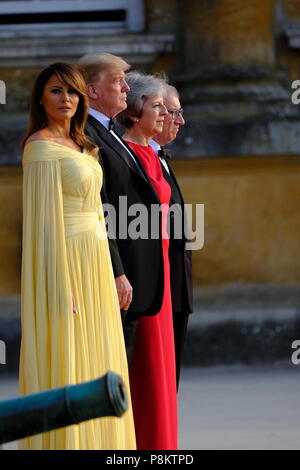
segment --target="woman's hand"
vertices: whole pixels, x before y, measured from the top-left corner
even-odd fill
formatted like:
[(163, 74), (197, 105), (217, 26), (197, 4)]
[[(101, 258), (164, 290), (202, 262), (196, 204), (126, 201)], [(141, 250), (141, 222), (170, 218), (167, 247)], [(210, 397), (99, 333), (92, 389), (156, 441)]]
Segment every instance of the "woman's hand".
[(73, 309), (73, 313), (78, 314), (78, 312), (76, 308), (74, 296), (72, 294), (72, 301)]

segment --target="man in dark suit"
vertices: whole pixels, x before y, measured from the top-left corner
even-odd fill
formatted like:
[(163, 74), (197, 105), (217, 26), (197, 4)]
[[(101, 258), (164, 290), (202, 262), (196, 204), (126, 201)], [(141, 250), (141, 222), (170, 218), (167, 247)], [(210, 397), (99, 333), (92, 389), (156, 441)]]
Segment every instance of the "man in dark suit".
[[(184, 200), (175, 176), (169, 164), (170, 158), (170, 151), (162, 147), (175, 139), (180, 128), (185, 123), (178, 93), (175, 87), (166, 84), (164, 92), (164, 103), (169, 114), (164, 118), (163, 131), (150, 143), (158, 155), (161, 161), (164, 176), (171, 186), (171, 205), (175, 204), (174, 211), (170, 213), (170, 244), (169, 251), (171, 282), (171, 288), (176, 361), (177, 387), (179, 382), (180, 368), (183, 346), (186, 334), (189, 313), (192, 312), (193, 297), (192, 292), (192, 255), (191, 251), (186, 249), (186, 234), (187, 230), (184, 212)], [(174, 225), (177, 214), (175, 210), (179, 210), (179, 217), (177, 220), (181, 225), (180, 230)]]
[[(116, 239), (109, 238), (110, 251), (122, 315), (126, 348), (129, 362), (131, 358), (138, 316), (155, 315), (160, 311), (163, 298), (163, 269), (161, 238), (140, 238), (132, 240), (127, 233), (132, 217), (124, 218), (129, 207), (135, 204), (143, 204), (149, 213), (148, 227), (151, 228), (151, 205), (160, 203), (149, 179), (138, 159), (132, 150), (110, 126), (111, 120), (126, 107), (126, 94), (129, 88), (126, 82), (125, 72), (129, 69), (129, 65), (121, 58), (107, 54), (97, 54), (83, 56), (78, 64), (85, 77), (90, 106), (86, 132), (99, 147), (104, 179), (101, 197), (104, 204), (108, 203), (112, 205), (116, 214), (111, 215), (115, 222)], [(190, 287), (191, 264), (182, 262), (182, 256), (189, 258), (190, 253), (183, 250), (184, 241), (173, 239), (171, 243), (171, 270), (176, 270), (177, 274), (171, 276), (172, 299), (174, 314), (174, 327), (176, 356), (177, 384), (179, 380), (181, 350), (185, 334), (188, 314), (191, 310), (191, 287), (187, 298), (187, 289), (180, 289), (186, 282)], [(172, 190), (172, 201), (184, 204), (175, 176), (171, 180), (167, 173)], [(176, 137), (177, 130), (173, 138), (178, 119), (171, 123), (172, 139), (168, 132), (168, 142)]]
[(78, 66), (85, 76), (90, 107), (88, 121), (86, 127), (86, 133), (100, 148), (100, 162), (103, 168), (104, 182), (101, 194), (102, 202), (111, 206), (111, 220), (115, 221), (114, 227), (116, 239), (109, 237), (110, 251), (122, 316), (125, 341), (129, 363), (130, 361), (138, 317), (142, 315), (154, 315), (159, 312), (162, 304), (164, 286), (162, 248), (161, 239), (152, 237), (133, 239), (129, 237), (128, 228), (134, 217), (128, 215), (128, 209), (135, 204), (141, 204), (147, 209), (148, 217), (148, 227), (151, 228), (151, 206), (160, 202), (148, 177), (138, 159), (134, 153), (110, 125), (113, 118), (126, 108), (126, 94), (129, 89), (125, 79), (125, 73), (129, 66), (123, 59), (109, 54), (96, 54), (83, 56), (79, 61)]

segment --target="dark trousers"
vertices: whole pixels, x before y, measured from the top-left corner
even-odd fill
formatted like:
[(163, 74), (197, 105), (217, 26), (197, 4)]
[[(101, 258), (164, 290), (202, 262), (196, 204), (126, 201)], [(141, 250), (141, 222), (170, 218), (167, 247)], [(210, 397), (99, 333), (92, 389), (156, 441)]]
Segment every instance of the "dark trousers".
[(174, 333), (175, 351), (176, 365), (176, 369), (177, 391), (179, 387), (180, 372), (181, 368), (182, 357), (186, 336), (188, 320), (189, 314), (185, 314), (181, 312), (173, 312), (173, 323)]
[(125, 317), (125, 320), (123, 316), (123, 331), (125, 343), (126, 352), (128, 364), (128, 368), (130, 369), (133, 354), (135, 339), (138, 323), (138, 318), (129, 314)]

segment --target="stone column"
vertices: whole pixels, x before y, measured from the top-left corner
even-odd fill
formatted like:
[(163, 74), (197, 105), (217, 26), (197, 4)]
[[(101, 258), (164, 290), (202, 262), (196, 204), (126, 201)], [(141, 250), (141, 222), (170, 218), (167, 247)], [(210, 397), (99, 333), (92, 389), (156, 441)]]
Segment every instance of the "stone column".
[(182, 10), (186, 25), (185, 64), (187, 68), (203, 65), (219, 65), (223, 64), (240, 65), (272, 65), (274, 60), (272, 25), (273, 0), (249, 0), (242, 2), (238, 0), (190, 0), (183, 4)]
[(277, 53), (278, 61), (283, 68), (288, 72), (291, 80), (300, 80), (300, 63), (299, 59), (300, 45), (300, 4), (299, 0), (277, 0), (276, 5), (276, 31)]
[(200, 0), (190, 0), (182, 3), (178, 0), (177, 43), (178, 59), (171, 77), (181, 92), (181, 99), (185, 109), (187, 125), (183, 128), (174, 144), (174, 154), (196, 157), (200, 156), (268, 154), (295, 152), (300, 145), (298, 111), (291, 101), (291, 88), (277, 61), (275, 35), (275, 12), (276, 0)]

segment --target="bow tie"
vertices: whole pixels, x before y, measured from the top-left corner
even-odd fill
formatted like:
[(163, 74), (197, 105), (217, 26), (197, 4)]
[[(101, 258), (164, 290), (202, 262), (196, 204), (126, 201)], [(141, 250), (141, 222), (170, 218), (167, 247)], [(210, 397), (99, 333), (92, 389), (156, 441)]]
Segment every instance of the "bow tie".
[(108, 128), (109, 131), (114, 130), (115, 126), (115, 122), (113, 118), (110, 118)]
[(164, 158), (166, 160), (170, 160), (171, 157), (172, 159), (172, 154), (171, 150), (167, 149), (164, 148), (164, 147), (160, 147), (162, 148), (158, 151), (158, 155), (160, 158)]

